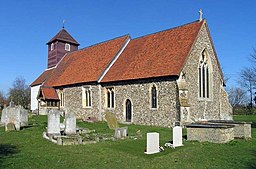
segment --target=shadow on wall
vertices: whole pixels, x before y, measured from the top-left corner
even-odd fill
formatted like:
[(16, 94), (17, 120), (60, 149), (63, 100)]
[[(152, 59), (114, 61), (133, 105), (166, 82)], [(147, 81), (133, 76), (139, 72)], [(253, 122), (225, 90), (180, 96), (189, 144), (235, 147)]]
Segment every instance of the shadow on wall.
[(254, 150), (251, 150), (251, 154), (253, 158), (251, 158), (249, 162), (246, 167), (246, 168), (251, 169), (255, 169), (256, 167), (256, 149), (252, 149)]
[(12, 157), (12, 155), (17, 153), (20, 151), (17, 148), (17, 146), (10, 144), (0, 144), (0, 168), (4, 168), (4, 161), (7, 157), (8, 158)]

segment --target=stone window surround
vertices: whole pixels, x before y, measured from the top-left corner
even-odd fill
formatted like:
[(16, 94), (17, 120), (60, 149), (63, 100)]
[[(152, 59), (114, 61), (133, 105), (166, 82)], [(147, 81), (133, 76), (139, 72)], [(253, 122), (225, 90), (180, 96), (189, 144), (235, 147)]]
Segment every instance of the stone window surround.
[[(113, 109), (117, 106), (115, 106), (116, 102), (115, 97), (115, 91), (114, 87), (106, 87), (105, 90), (105, 97), (106, 95), (105, 100), (105, 107), (109, 110)], [(110, 98), (108, 98), (108, 93), (110, 96)]]
[(70, 44), (68, 43), (65, 44), (65, 49), (66, 51), (70, 51)]
[[(150, 84), (149, 91), (149, 98), (150, 98), (149, 102), (149, 106), (150, 110), (158, 110), (159, 106), (158, 101), (159, 92), (158, 87), (155, 83), (151, 83), (153, 84)], [(152, 89), (153, 85), (156, 89), (156, 108), (153, 108), (152, 105)]]
[[(92, 108), (92, 95), (91, 86), (83, 86), (82, 89), (82, 107), (85, 108)], [(87, 96), (86, 94), (87, 92)]]
[[(200, 59), (198, 65), (198, 100), (201, 101), (212, 101), (212, 71), (211, 59), (209, 55), (209, 53), (208, 53), (206, 48), (204, 48), (200, 53)], [(209, 96), (207, 97), (200, 96), (200, 89), (202, 93), (203, 91), (202, 92), (203, 88), (202, 86), (203, 81), (202, 78), (203, 78), (201, 73), (201, 81), (200, 80), (200, 77), (199, 72), (201, 67), (201, 71), (202, 73), (202, 65), (206, 65), (206, 66), (208, 69), (208, 77), (207, 77), (209, 81), (208, 82), (208, 88), (207, 86), (206, 88), (204, 92), (205, 92), (206, 95), (207, 91), (207, 87), (208, 89)], [(202, 55), (205, 51), (205, 54), (207, 59), (202, 60)], [(201, 82), (201, 88), (200, 87), (200, 82)]]

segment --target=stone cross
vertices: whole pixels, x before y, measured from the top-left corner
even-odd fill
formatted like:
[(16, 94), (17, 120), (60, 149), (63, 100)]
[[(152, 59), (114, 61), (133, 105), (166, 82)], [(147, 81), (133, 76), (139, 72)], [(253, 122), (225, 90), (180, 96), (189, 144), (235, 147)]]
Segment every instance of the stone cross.
[(200, 16), (199, 21), (202, 21), (202, 17), (203, 13), (202, 9), (199, 10), (199, 14)]

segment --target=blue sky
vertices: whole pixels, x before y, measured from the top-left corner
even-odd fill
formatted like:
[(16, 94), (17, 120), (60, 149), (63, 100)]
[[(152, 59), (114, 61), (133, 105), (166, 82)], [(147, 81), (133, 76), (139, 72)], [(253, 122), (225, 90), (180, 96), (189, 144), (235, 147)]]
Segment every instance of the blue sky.
[(219, 60), (223, 69), (224, 74), (230, 78), (227, 84), (227, 87), (237, 86), (236, 81), (239, 72), (243, 67), (250, 66), (248, 58), (256, 46), (256, 1), (250, 0), (193, 0), (124, 0), (120, 1), (114, 0), (95, 0), (91, 1), (83, 0), (46, 0), (42, 1), (38, 0), (9, 0), (7, 1), (2, 1), (0, 7), (0, 46), (1, 51), (0, 56), (0, 90), (7, 94), (15, 78), (21, 76), (25, 78), (28, 85), (32, 82), (47, 68), (47, 48), (46, 43), (62, 28), (62, 19), (66, 20), (65, 27), (72, 36), (81, 44), (80, 48), (84, 47), (129, 33), (133, 38), (192, 22), (199, 18), (198, 10), (203, 9), (203, 17), (206, 18)]

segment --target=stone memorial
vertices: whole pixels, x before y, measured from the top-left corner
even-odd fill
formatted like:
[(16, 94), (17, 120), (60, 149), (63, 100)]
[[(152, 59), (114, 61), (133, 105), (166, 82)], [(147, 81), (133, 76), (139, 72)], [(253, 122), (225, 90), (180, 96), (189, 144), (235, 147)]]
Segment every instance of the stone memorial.
[(114, 114), (110, 112), (106, 112), (105, 117), (105, 118), (107, 121), (108, 127), (111, 129), (115, 129), (119, 127), (117, 121), (115, 114)]
[(175, 148), (176, 147), (183, 146), (182, 141), (182, 127), (178, 126), (175, 126), (173, 129), (173, 145), (171, 145)]
[(5, 130), (9, 132), (7, 124), (8, 125), (10, 123), (14, 124), (15, 128), (15, 130), (19, 131), (21, 127), (27, 126), (28, 124), (28, 111), (24, 109), (21, 105), (15, 106), (13, 102), (10, 102), (10, 106), (4, 108), (2, 112), (1, 121), (2, 124), (5, 124)]
[(147, 145), (146, 149), (145, 154), (153, 154), (161, 152), (159, 150), (159, 133), (155, 132), (151, 132), (153, 133), (147, 133)]
[(65, 116), (65, 134), (70, 135), (75, 135), (76, 133), (76, 117), (74, 113), (67, 113)]
[(59, 111), (55, 109), (51, 109), (48, 114), (48, 119), (47, 130), (47, 134), (48, 136), (55, 135), (60, 135), (60, 113)]

